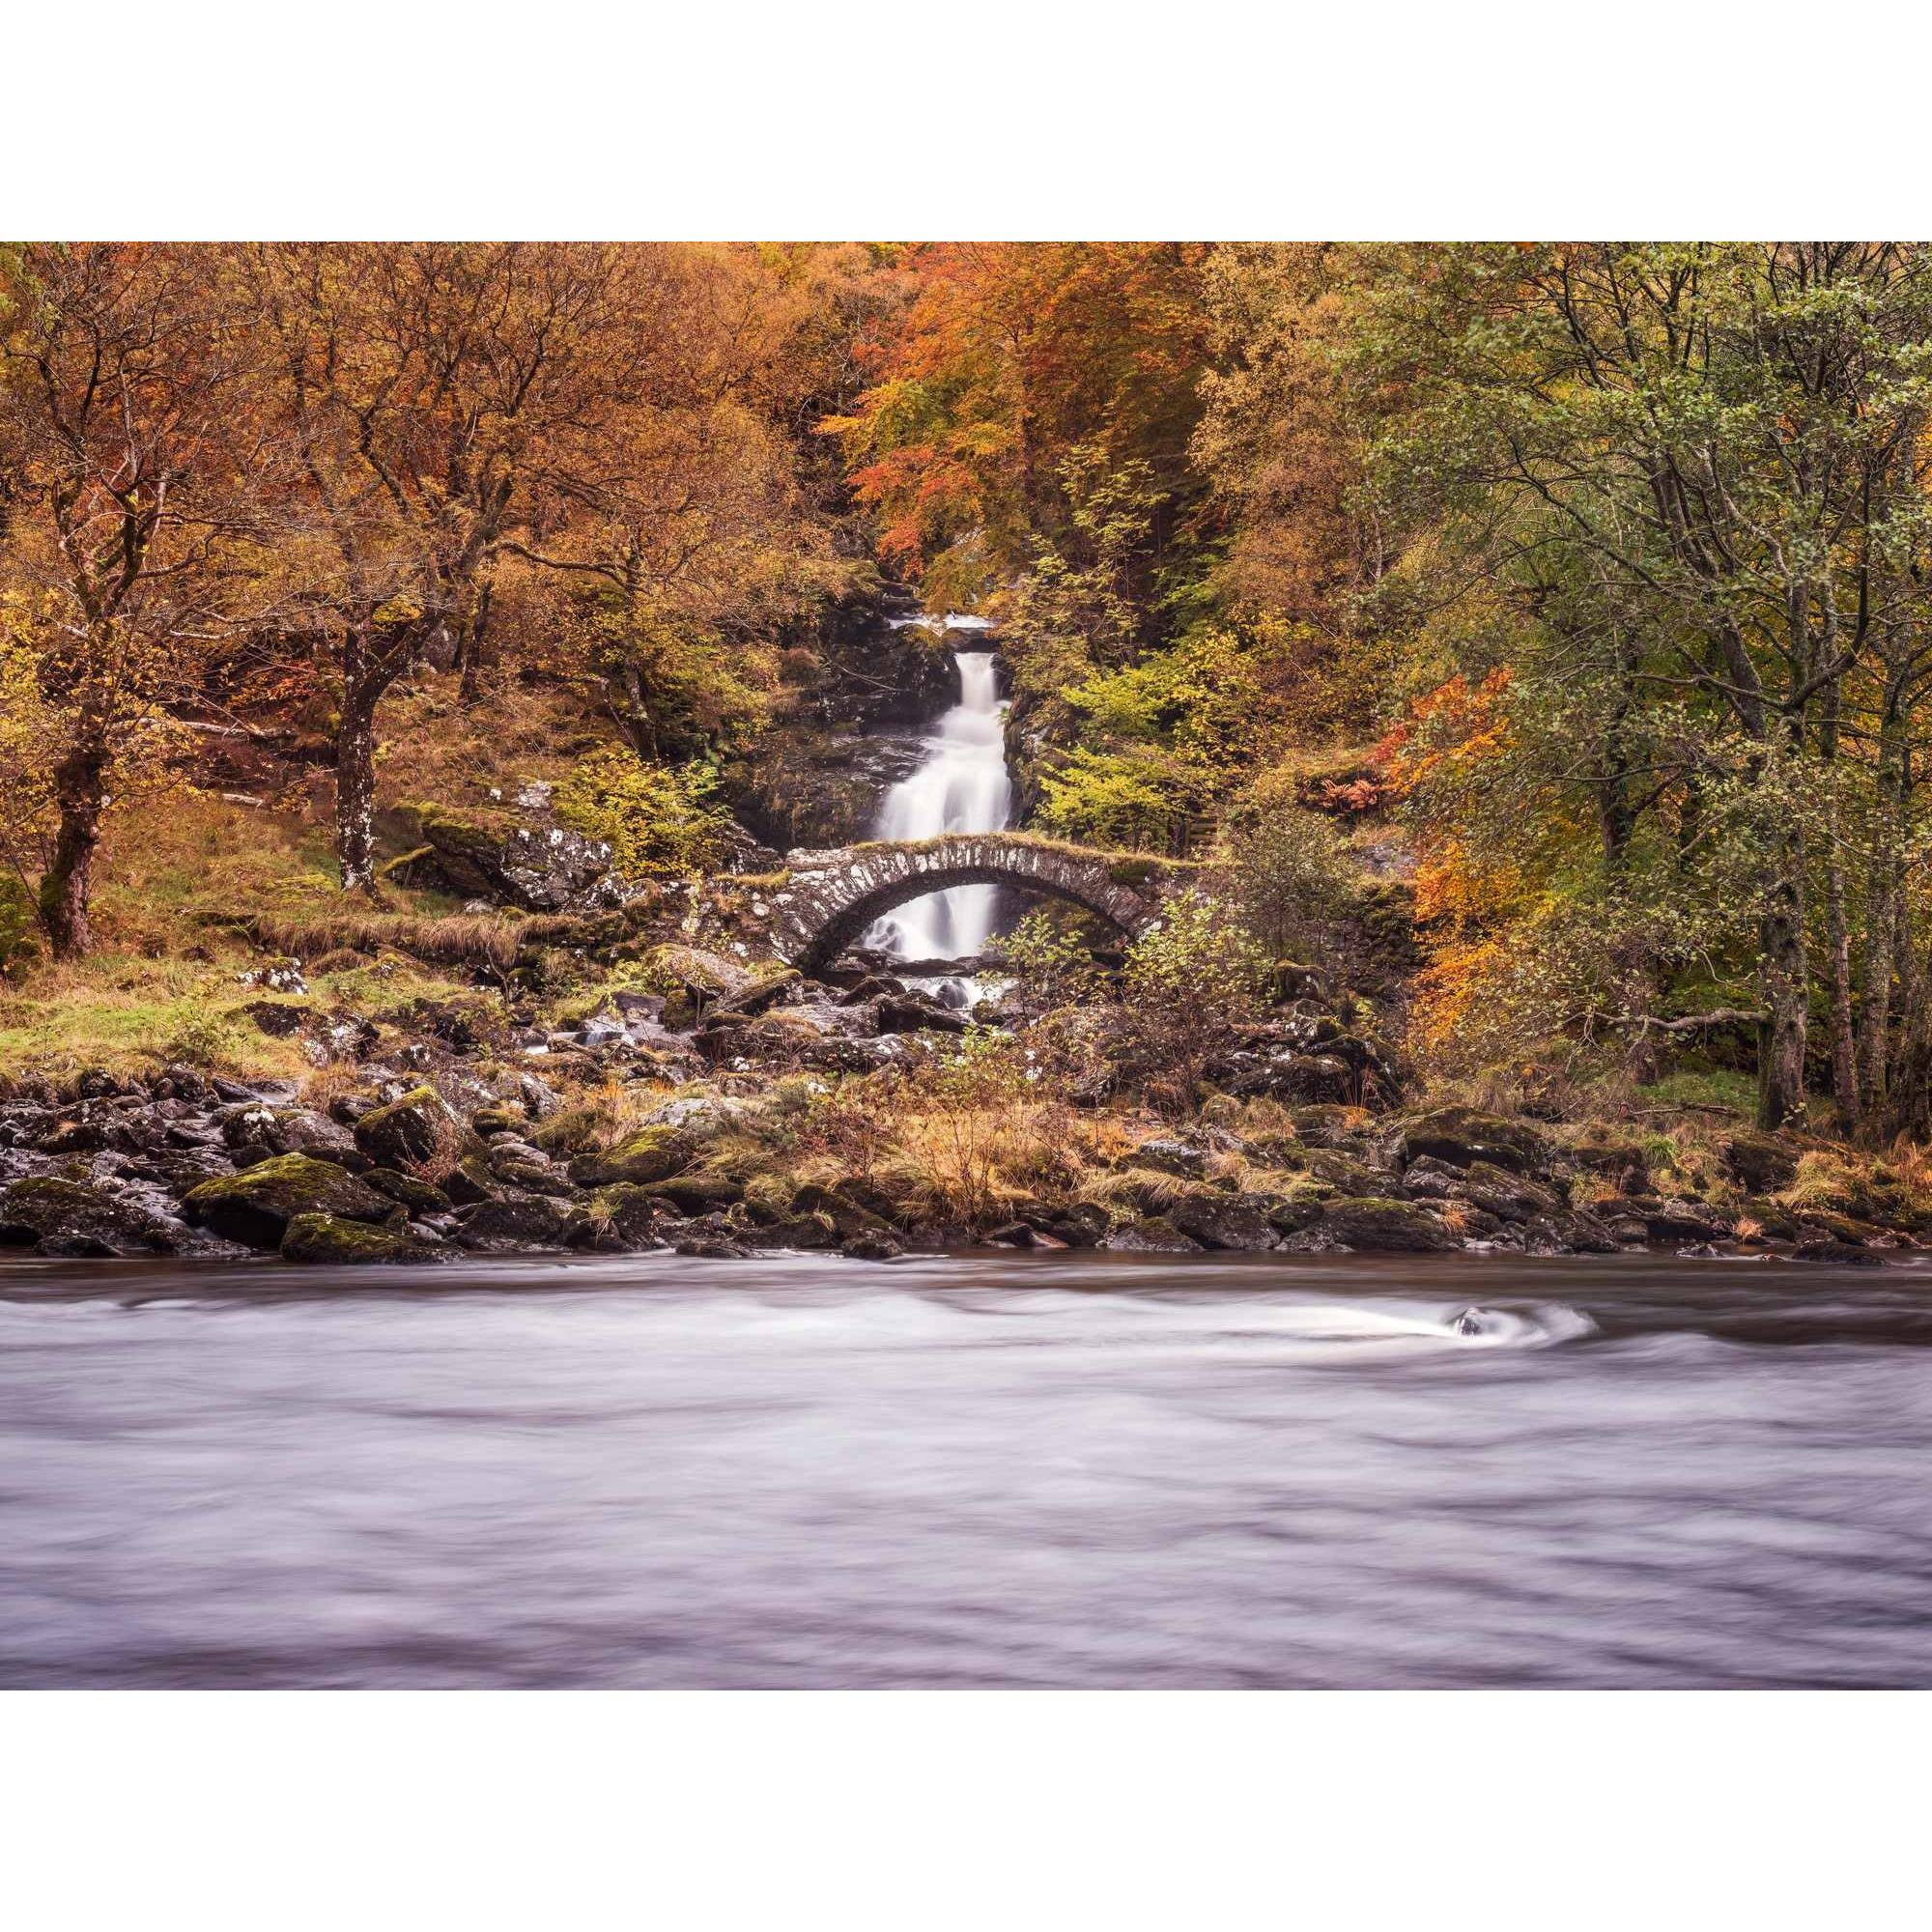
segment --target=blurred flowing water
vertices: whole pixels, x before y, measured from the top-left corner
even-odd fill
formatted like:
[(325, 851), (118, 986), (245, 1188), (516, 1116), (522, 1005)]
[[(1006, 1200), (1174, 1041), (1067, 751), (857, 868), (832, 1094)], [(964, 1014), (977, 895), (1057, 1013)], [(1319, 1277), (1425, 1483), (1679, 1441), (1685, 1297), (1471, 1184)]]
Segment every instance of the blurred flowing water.
[(986, 1254), (874, 1266), (817, 1257), (505, 1262), (395, 1272), (14, 1262), (0, 1266), (0, 1682), (12, 1686), (1654, 1686), (1932, 1685), (1932, 1273), (1660, 1260), (1159, 1258)]
[[(923, 740), (924, 756), (918, 768), (885, 793), (872, 833), (880, 839), (919, 840), (946, 834), (1005, 830), (1010, 821), (1012, 787), (1005, 756), (1004, 730), (1007, 703), (998, 696), (998, 671), (990, 653), (953, 652), (961, 700), (941, 715)], [(915, 899), (878, 920), (865, 936), (865, 942), (905, 960), (922, 961), (979, 954), (998, 917), (998, 887), (969, 884)], [(967, 980), (947, 980), (935, 988), (953, 1005), (970, 1004), (977, 991)]]

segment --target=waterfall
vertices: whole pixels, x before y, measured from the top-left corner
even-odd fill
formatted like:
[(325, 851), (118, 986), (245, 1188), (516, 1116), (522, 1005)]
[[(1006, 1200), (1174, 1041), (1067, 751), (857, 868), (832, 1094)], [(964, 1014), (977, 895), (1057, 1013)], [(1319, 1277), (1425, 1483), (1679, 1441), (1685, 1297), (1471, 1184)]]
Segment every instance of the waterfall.
[[(925, 756), (915, 771), (885, 793), (872, 833), (881, 839), (916, 840), (950, 833), (1005, 830), (1009, 823), (1012, 790), (1006, 763), (1004, 738), (1005, 702), (999, 698), (993, 656), (982, 652), (954, 652), (962, 699), (939, 718), (923, 741)], [(990, 934), (997, 908), (997, 887), (973, 885), (932, 894), (896, 908), (869, 927), (862, 942), (902, 959), (949, 958), (979, 953)], [(969, 1001), (973, 989), (961, 980), (946, 982), (943, 994), (952, 1004)]]

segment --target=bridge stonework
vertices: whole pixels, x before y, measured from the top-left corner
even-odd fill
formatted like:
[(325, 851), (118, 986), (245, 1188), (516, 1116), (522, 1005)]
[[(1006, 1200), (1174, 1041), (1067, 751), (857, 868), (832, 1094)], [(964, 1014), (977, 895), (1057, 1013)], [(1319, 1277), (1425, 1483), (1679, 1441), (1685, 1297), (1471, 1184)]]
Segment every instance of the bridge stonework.
[(783, 960), (806, 971), (830, 963), (881, 915), (927, 894), (968, 884), (999, 884), (1065, 900), (1100, 918), (1130, 938), (1139, 934), (1157, 915), (1158, 898), (1120, 882), (1111, 874), (1117, 859), (1017, 834), (956, 834), (918, 842), (881, 842), (787, 854), (788, 883), (771, 895), (773, 946)]

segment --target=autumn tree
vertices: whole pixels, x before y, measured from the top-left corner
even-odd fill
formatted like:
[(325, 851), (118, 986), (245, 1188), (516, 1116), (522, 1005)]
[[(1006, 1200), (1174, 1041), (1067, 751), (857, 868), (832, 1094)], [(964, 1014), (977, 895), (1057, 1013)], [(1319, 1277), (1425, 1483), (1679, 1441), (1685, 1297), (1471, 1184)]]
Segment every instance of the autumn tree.
[(256, 245), (240, 253), (240, 294), (263, 333), (271, 428), (295, 449), (298, 466), (283, 504), (285, 559), (307, 642), (335, 689), (336, 844), (344, 890), (371, 890), (377, 711), (386, 692), (434, 654), (453, 664), (473, 653), (505, 539), (529, 514), (558, 455), (596, 434), (629, 392), (641, 350), (635, 310), (654, 251), (556, 244), (375, 243)]
[(14, 249), (6, 259), (0, 370), (0, 458), (10, 476), (0, 553), (7, 587), (0, 648), (15, 674), (30, 673), (32, 702), (13, 722), (38, 735), (41, 795), (14, 823), (16, 833), (44, 817), (48, 835), (38, 909), (56, 958), (91, 950), (90, 910), (105, 809), (149, 785), (169, 766), (171, 723), (199, 696), (198, 671), (209, 646), (263, 610), (261, 485), (272, 464), (254, 405), (252, 346), (221, 294), (221, 262), (210, 251), (172, 247), (45, 244)]

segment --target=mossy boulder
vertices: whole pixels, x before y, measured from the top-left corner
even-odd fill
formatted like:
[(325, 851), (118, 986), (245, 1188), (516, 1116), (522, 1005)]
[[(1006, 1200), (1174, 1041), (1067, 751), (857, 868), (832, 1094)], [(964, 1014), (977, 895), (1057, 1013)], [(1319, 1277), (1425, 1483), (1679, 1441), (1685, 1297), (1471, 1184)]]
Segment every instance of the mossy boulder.
[(1114, 1252), (1146, 1253), (1201, 1253), (1201, 1244), (1179, 1230), (1164, 1216), (1152, 1216), (1118, 1227), (1097, 1244), (1103, 1249)]
[(1383, 1197), (1365, 1197), (1331, 1201), (1323, 1209), (1321, 1225), (1327, 1236), (1354, 1250), (1395, 1252), (1441, 1252), (1457, 1248), (1459, 1243), (1435, 1217), (1416, 1206)]
[(418, 1086), (391, 1100), (386, 1107), (373, 1107), (355, 1122), (355, 1144), (380, 1167), (411, 1167), (432, 1158), (438, 1150), (465, 1137), (448, 1104), (433, 1086)]
[(50, 1177), (20, 1179), (0, 1191), (0, 1244), (33, 1244), (45, 1255), (106, 1258), (168, 1252), (181, 1245), (180, 1230), (137, 1205), (91, 1184)]
[(380, 1222), (394, 1212), (398, 1204), (336, 1164), (300, 1154), (291, 1154), (264, 1160), (235, 1175), (214, 1177), (196, 1185), (184, 1199), (185, 1211), (217, 1234), (260, 1249), (279, 1248), (290, 1222), (301, 1215), (327, 1215), (366, 1222)]
[(1777, 1136), (1749, 1129), (1733, 1135), (1723, 1146), (1722, 1158), (1725, 1171), (1741, 1187), (1753, 1194), (1773, 1193), (1790, 1185), (1796, 1176), (1800, 1160), (1799, 1151)]
[(695, 1157), (696, 1141), (690, 1129), (668, 1123), (649, 1124), (617, 1146), (605, 1151), (579, 1154), (569, 1162), (570, 1178), (580, 1185), (596, 1188), (622, 1182), (647, 1184), (668, 1179), (686, 1171)]
[(279, 1247), (283, 1260), (307, 1264), (395, 1264), (443, 1258), (448, 1251), (403, 1230), (327, 1213), (298, 1213), (288, 1222)]
[(1258, 1253), (1274, 1247), (1276, 1236), (1266, 1213), (1271, 1202), (1261, 1196), (1212, 1193), (1204, 1190), (1175, 1202), (1167, 1216), (1177, 1230), (1209, 1249)]
[(600, 1189), (570, 1215), (562, 1236), (566, 1245), (603, 1252), (640, 1252), (665, 1245), (662, 1231), (678, 1218), (673, 1207), (662, 1197), (635, 1184), (620, 1183)]
[(1523, 1120), (1502, 1117), (1461, 1106), (1446, 1106), (1405, 1122), (1406, 1141), (1410, 1154), (1427, 1154), (1464, 1168), (1482, 1160), (1516, 1173), (1539, 1172), (1548, 1164), (1549, 1145), (1540, 1130)]

